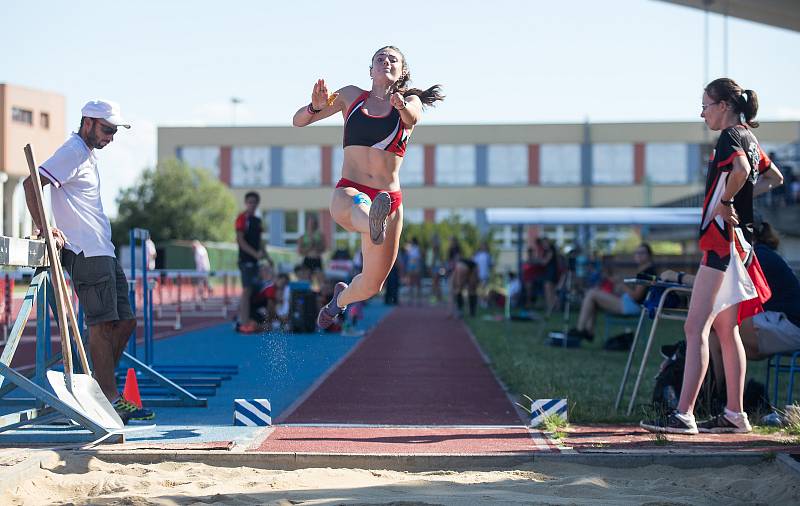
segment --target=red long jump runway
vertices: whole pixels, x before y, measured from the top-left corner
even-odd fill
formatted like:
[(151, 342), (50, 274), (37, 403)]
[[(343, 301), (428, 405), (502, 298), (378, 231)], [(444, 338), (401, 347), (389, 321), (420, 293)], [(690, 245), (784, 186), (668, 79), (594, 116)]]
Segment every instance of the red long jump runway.
[(313, 423), (419, 425), (522, 425), (521, 420), (512, 404), (488, 367), (462, 321), (450, 318), (444, 309), (400, 307), (387, 316), (362, 342), (358, 348), (336, 369), (298, 406), (279, 421), (288, 424)]
[(341, 364), (293, 409), (279, 419), (280, 424), (269, 430), (266, 438), (252, 446), (251, 451), (277, 453), (392, 455), (531, 455), (535, 452), (559, 450), (539, 432), (528, 429), (489, 368), (463, 322), (449, 317), (444, 309), (400, 307), (386, 317)]

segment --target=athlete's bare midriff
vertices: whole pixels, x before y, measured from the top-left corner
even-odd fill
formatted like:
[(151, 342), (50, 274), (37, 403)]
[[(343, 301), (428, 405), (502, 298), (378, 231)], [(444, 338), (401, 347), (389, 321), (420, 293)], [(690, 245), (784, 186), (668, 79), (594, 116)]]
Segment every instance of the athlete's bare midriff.
[(342, 173), (342, 177), (361, 184), (377, 189), (389, 191), (400, 191), (399, 171), (403, 158), (392, 153), (376, 148), (364, 146), (346, 146), (344, 150)]

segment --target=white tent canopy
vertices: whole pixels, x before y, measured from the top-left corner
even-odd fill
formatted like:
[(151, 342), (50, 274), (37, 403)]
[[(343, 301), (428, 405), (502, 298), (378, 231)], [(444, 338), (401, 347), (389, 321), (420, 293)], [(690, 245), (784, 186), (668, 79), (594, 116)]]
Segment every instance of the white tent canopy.
[(613, 207), (603, 208), (491, 208), (486, 211), (488, 224), (493, 225), (684, 225), (695, 226), (699, 225), (701, 214), (701, 208), (693, 207), (667, 208)]

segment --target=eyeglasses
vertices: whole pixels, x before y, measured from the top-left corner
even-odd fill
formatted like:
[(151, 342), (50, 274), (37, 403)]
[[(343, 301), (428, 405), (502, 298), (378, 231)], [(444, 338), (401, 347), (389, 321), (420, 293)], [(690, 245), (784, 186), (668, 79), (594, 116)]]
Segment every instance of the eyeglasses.
[(701, 104), (701, 108), (704, 112), (707, 108), (720, 103), (722, 101), (718, 101), (707, 105), (705, 104)]
[(105, 134), (108, 135), (113, 135), (117, 133), (117, 127), (111, 127), (106, 125), (101, 122), (96, 120), (96, 121), (100, 126), (101, 131)]

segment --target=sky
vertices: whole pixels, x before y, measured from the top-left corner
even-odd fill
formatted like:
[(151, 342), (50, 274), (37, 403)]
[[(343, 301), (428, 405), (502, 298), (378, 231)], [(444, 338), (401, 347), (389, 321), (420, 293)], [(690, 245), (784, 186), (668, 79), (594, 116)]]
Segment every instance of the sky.
[[(79, 122), (81, 106), (93, 97), (118, 101), (133, 129), (119, 131), (113, 143), (99, 153), (104, 208), (113, 218), (119, 189), (132, 185), (143, 169), (155, 166), (158, 126), (221, 126), (234, 124), (233, 96), (243, 100), (235, 109), (235, 125), (290, 125), (295, 110), (308, 103), (314, 81), (323, 77), (332, 89), (353, 84), (369, 89), (368, 68), (373, 51), (389, 43), (404, 51), (415, 87), (442, 84), (447, 99), (425, 113), (422, 124), (539, 123), (658, 121), (699, 120), (703, 83), (726, 74), (759, 94), (759, 120), (800, 120), (799, 67), (800, 33), (731, 18), (727, 22), (727, 59), (723, 16), (709, 15), (709, 67), (705, 66), (705, 13), (657, 0), (568, 1), (511, 1), (433, 0), (423, 3), (313, 2), (141, 0), (134, 2), (43, 1), (5, 2), (0, 23), (0, 82), (57, 92), (66, 97), (68, 133)], [(320, 124), (341, 124), (341, 118), (333, 117)]]

